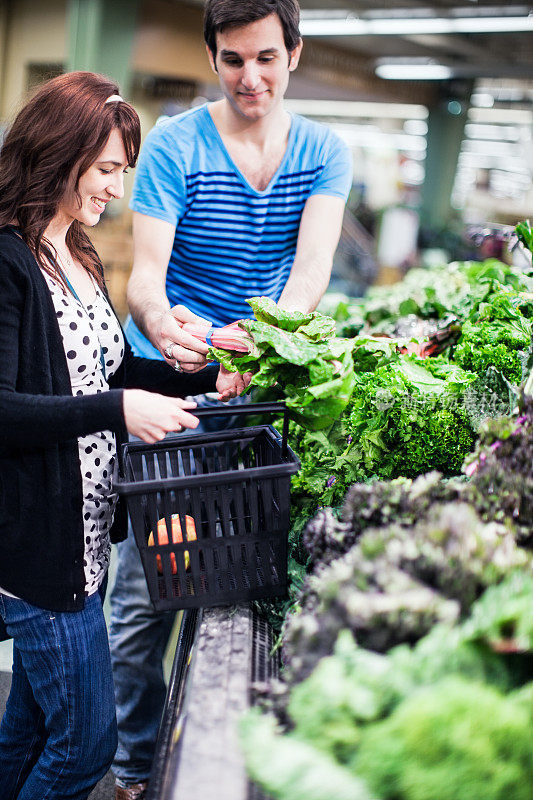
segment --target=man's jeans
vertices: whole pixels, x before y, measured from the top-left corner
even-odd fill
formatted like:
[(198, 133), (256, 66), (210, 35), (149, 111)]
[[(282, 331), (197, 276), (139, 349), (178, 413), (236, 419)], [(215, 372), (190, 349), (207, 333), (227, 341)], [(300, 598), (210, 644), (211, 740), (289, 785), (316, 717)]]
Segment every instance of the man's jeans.
[[(110, 644), (114, 679), (119, 742), (113, 768), (118, 784), (122, 786), (148, 780), (156, 744), (158, 731), (166, 694), (162, 662), (175, 617), (175, 611), (156, 612), (151, 603), (138, 549), (130, 527), (127, 539), (117, 545), (118, 555), (116, 580), (110, 596), (111, 604)], [(210, 431), (242, 424), (242, 418), (234, 416), (220, 416), (202, 420), (195, 432)], [(216, 405), (209, 395), (195, 398), (199, 406)], [(246, 394), (229, 402), (234, 406), (248, 402), (249, 398)]]
[(131, 529), (126, 540), (118, 544), (118, 557), (115, 583), (111, 594), (112, 610), (110, 630), (110, 644), (114, 678), (119, 742), (113, 766), (113, 770), (119, 784), (126, 785), (148, 780), (154, 753), (159, 725), (166, 694), (162, 662), (175, 617), (175, 611), (156, 612), (151, 603), (139, 553)]
[(107, 634), (100, 596), (97, 592), (87, 599), (84, 610), (76, 612), (54, 612), (41, 609), (20, 600), (0, 594), (0, 613), (13, 640), (13, 673), (11, 690), (0, 728), (0, 797), (4, 800), (84, 800), (109, 769), (117, 744), (117, 736), (111, 667)]

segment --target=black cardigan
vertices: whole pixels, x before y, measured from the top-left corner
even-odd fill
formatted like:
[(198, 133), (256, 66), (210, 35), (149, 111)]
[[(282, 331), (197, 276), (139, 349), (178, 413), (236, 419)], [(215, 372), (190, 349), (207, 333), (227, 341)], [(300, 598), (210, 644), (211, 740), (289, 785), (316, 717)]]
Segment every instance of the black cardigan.
[[(123, 413), (123, 388), (141, 388), (172, 396), (193, 395), (214, 390), (218, 367), (209, 367), (192, 375), (176, 373), (165, 362), (135, 357), (126, 341), (123, 363), (109, 381), (110, 391), (93, 395), (73, 397), (66, 358), (51, 296), (42, 272), (30, 250), (11, 227), (0, 228), (0, 587), (37, 606), (58, 611), (75, 611), (84, 608), (84, 536), (82, 514), (83, 496), (77, 437), (107, 429), (115, 431), (119, 449), (127, 436)], [(123, 504), (118, 502), (111, 534), (113, 542), (126, 537), (126, 516)]]

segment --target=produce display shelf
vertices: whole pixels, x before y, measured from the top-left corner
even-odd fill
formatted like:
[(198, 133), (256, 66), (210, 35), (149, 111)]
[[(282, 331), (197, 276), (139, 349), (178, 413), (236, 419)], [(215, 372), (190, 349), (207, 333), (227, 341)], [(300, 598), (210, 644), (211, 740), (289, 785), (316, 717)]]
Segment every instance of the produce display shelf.
[(154, 759), (147, 800), (177, 800), (186, 796), (188, 800), (269, 800), (256, 787), (249, 783), (238, 741), (238, 724), (242, 714), (254, 703), (254, 686), (278, 674), (278, 659), (270, 656), (272, 638), (269, 626), (254, 613), (249, 605), (235, 605), (210, 609), (184, 611)]

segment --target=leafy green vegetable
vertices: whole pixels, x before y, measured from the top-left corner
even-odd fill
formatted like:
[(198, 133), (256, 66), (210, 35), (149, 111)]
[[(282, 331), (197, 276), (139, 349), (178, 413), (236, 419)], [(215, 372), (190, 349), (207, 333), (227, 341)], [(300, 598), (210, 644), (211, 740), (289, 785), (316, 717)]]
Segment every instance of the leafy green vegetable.
[(353, 775), (327, 755), (308, 744), (290, 736), (280, 736), (273, 718), (252, 710), (242, 719), (240, 741), (245, 757), (248, 770), (253, 780), (263, 787), (274, 800), (372, 800), (362, 780)]
[(218, 360), (227, 370), (253, 373), (251, 385), (267, 387), (277, 384), (282, 387), (286, 403), (295, 418), (307, 427), (316, 430), (330, 426), (341, 414), (349, 401), (354, 387), (354, 376), (351, 340), (335, 338), (335, 321), (316, 312), (305, 315), (298, 312), (287, 312), (280, 308), (269, 298), (259, 297), (247, 301), (254, 311), (256, 319), (242, 321), (241, 325), (251, 337), (250, 351), (245, 354), (211, 348), (208, 355), (211, 360)]
[(527, 249), (533, 254), (533, 232), (529, 223), (529, 221), (524, 221), (518, 223), (515, 228), (515, 231), (520, 242), (522, 242)]
[(523, 566), (530, 571), (531, 557), (521, 548), (517, 547), (511, 533), (500, 525), (482, 523), (474, 509), (466, 503), (457, 501), (430, 505), (425, 516), (411, 525), (391, 524), (384, 527), (367, 529), (346, 554), (325, 567), (319, 564), (305, 582), (300, 613), (288, 615), (283, 636), (284, 660), (292, 680), (307, 676), (322, 656), (331, 654), (339, 631), (348, 628), (361, 646), (382, 652), (397, 644), (415, 642), (424, 636), (439, 622), (455, 623), (465, 614), (484, 589), (499, 582), (517, 567)]
[(483, 641), (502, 651), (533, 651), (533, 577), (525, 572), (517, 571), (499, 585), (490, 587), (472, 608), (472, 612), (461, 628), (461, 637), (466, 641)]
[[(455, 753), (453, 763), (443, 762), (450, 769), (471, 769), (470, 759), (485, 746), (487, 730), (479, 727), (474, 705), (452, 704), (449, 714), (439, 687), (448, 686), (452, 698), (456, 697), (455, 686), (469, 686), (478, 701), (481, 697), (480, 714), (486, 714), (490, 710), (483, 699), (492, 698), (499, 716), (502, 702), (515, 704), (527, 725), (533, 725), (533, 683), (522, 686), (530, 678), (533, 649), (533, 614), (530, 601), (533, 594), (533, 576), (530, 571), (512, 571), (500, 584), (490, 587), (472, 606), (470, 615), (460, 624), (440, 623), (413, 646), (405, 644), (394, 647), (384, 655), (359, 647), (348, 629), (340, 630), (331, 655), (321, 658), (309, 676), (291, 687), (290, 696), (277, 685), (275, 695), (283, 701), (275, 710), (286, 720), (290, 735), (277, 738), (280, 748), (285, 746), (288, 759), (295, 740), (304, 743), (348, 770), (366, 777), (374, 789), (382, 790), (382, 783), (374, 785), (374, 770), (383, 775), (374, 762), (374, 731), (385, 731), (385, 740), (389, 743), (390, 726), (375, 724), (382, 720), (388, 722), (404, 747), (408, 730), (404, 707), (424, 709), (413, 717), (413, 726), (422, 728), (411, 739), (412, 750), (395, 759), (395, 748), (389, 748), (385, 771), (388, 781), (392, 768), (418, 760), (421, 792), (425, 775), (431, 783), (434, 764), (427, 762), (428, 749), (420, 731), (425, 730), (428, 709), (423, 698), (438, 690), (441, 704), (431, 702), (432, 713), (439, 711), (439, 747)], [(510, 635), (514, 646), (520, 644), (526, 651), (523, 655), (506, 652)], [(427, 797), (436, 800), (449, 797), (433, 787)], [(273, 781), (266, 775), (263, 785), (269, 791)], [(419, 796), (407, 793), (404, 800), (413, 800)], [(401, 732), (397, 727), (401, 718)]]
[(502, 417), (488, 421), (481, 427), (478, 445), (474, 453), (467, 459), (465, 470), (472, 478), (468, 486), (468, 496), (483, 518), (504, 522), (515, 534), (520, 542), (530, 543), (533, 532), (533, 399), (526, 396), (522, 399), (520, 416)]
[(492, 652), (482, 643), (469, 641), (462, 627), (439, 625), (413, 647), (401, 644), (383, 655), (358, 647), (348, 630), (341, 630), (331, 656), (322, 658), (308, 678), (292, 687), (287, 707), (287, 713), (294, 726), (294, 735), (330, 754), (342, 764), (349, 765), (360, 743), (365, 725), (388, 716), (400, 702), (422, 686), (431, 685), (452, 674), (480, 682), (488, 682), (506, 692), (514, 686), (504, 657)]
[(442, 475), (435, 471), (419, 477), (414, 480), (401, 478), (390, 481), (374, 481), (352, 485), (345, 497), (340, 518), (329, 508), (320, 509), (307, 526), (303, 535), (303, 542), (308, 553), (310, 565), (327, 564), (349, 551), (362, 533), (368, 529), (395, 524), (409, 527), (426, 517), (432, 504), (452, 501), (462, 498), (462, 485), (455, 480), (443, 480)]
[(504, 697), (496, 689), (451, 676), (432, 687), (424, 688), (408, 697), (388, 719), (366, 728), (355, 764), (356, 771), (367, 780), (371, 788), (384, 800), (507, 800), (529, 800), (533, 776), (533, 750), (531, 746), (533, 727), (529, 711), (511, 697)]
[(465, 369), (484, 375), (489, 367), (499, 370), (508, 380), (518, 384), (522, 379), (522, 363), (517, 351), (528, 349), (531, 343), (531, 323), (526, 319), (513, 301), (513, 295), (507, 291), (500, 291), (493, 294), (489, 300), (481, 303), (471, 314), (470, 319), (464, 324), (461, 337), (457, 346), (454, 357), (457, 363)]
[[(371, 287), (363, 299), (338, 298), (338, 309), (329, 307), (328, 313), (339, 321), (339, 335), (348, 336), (378, 332), (394, 335), (398, 321), (410, 315), (426, 320), (441, 320), (450, 315), (458, 318), (460, 322), (466, 321), (475, 305), (501, 288), (507, 287), (517, 292), (530, 293), (533, 289), (533, 276), (520, 267), (506, 264), (495, 259), (490, 259), (483, 262), (456, 262), (429, 269), (411, 269), (402, 281), (391, 287)], [(530, 228), (524, 228), (524, 241)]]
[(376, 368), (373, 373), (356, 374), (356, 388), (350, 408), (351, 412), (347, 428), (352, 438), (350, 449), (352, 457), (360, 462), (362, 474), (366, 476), (393, 477), (403, 476), (412, 477), (432, 469), (440, 469), (448, 474), (457, 473), (467, 452), (471, 450), (475, 437), (460, 401), (462, 392), (475, 378), (455, 366), (446, 373), (443, 362), (439, 364), (443, 377), (438, 377), (428, 369), (429, 364), (412, 356), (401, 356), (399, 360)]

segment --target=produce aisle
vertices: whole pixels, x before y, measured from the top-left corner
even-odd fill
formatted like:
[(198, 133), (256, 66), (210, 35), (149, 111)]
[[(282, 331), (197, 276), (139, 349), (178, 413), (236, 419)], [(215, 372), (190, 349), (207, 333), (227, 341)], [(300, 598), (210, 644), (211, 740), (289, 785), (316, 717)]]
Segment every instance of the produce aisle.
[[(289, 596), (283, 601), (258, 601), (253, 610), (271, 623), (282, 666), (258, 683), (248, 668), (253, 638), (243, 612), (211, 611), (204, 614), (199, 640), (195, 693), (181, 741), (182, 752), (171, 798), (195, 795), (192, 762), (198, 758), (202, 797), (251, 798), (243, 770), (273, 800), (531, 800), (533, 773), (533, 270), (490, 259), (411, 271), (400, 285), (372, 289), (363, 300), (337, 299), (328, 316), (288, 314), (265, 300), (254, 301), (255, 320), (243, 324), (252, 343), (248, 353), (216, 353), (227, 365), (254, 372), (253, 383), (262, 388), (278, 383), (277, 397), (293, 410), (288, 442), (303, 462), (301, 470), (293, 476), (289, 541)], [(522, 243), (533, 250), (533, 233), (525, 223), (517, 228)], [(231, 725), (209, 746), (210, 714), (214, 724)], [(236, 645), (225, 650), (225, 635)]]

